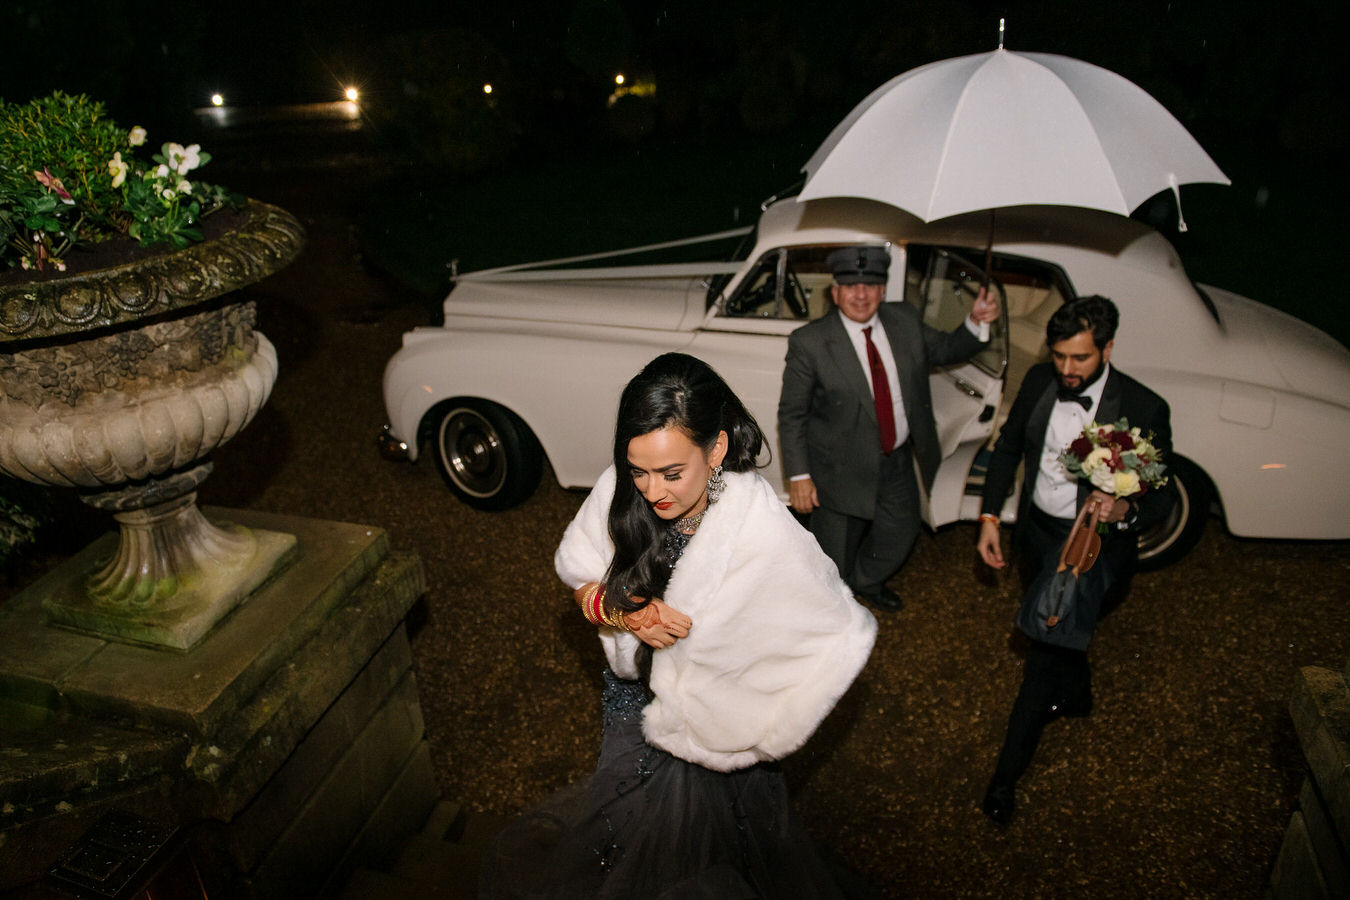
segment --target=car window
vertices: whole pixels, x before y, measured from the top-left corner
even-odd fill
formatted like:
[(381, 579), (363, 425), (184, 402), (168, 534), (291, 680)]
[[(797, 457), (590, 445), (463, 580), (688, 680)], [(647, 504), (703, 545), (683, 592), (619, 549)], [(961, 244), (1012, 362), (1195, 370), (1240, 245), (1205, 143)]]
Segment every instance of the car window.
[[(1035, 363), (1049, 358), (1045, 340), (1045, 327), (1051, 315), (1074, 293), (1062, 269), (1035, 259), (995, 254), (991, 262), (993, 281), (998, 286), (1004, 314), (992, 330), (990, 346), (976, 358), (976, 363), (991, 373), (1005, 371), (1005, 397), (1011, 397), (1026, 371)], [(966, 314), (982, 279), (982, 266), (971, 259), (976, 255), (968, 250), (912, 245), (906, 275), (906, 300), (915, 304), (933, 327), (950, 329)]]
[(776, 249), (764, 254), (757, 262), (725, 304), (723, 315), (735, 318), (767, 318), (800, 321), (814, 320), (832, 308), (829, 292), (833, 280), (825, 259), (835, 246), (809, 246)]
[[(910, 245), (905, 284), (905, 300), (918, 308), (925, 324), (941, 331), (950, 331), (960, 326), (967, 317), (985, 277), (982, 268), (960, 252), (946, 248)], [(1003, 373), (1007, 348), (1006, 323), (1001, 319), (991, 323), (990, 341), (971, 361), (995, 377)], [(996, 276), (991, 282), (991, 288), (997, 292), (1001, 303), (1006, 307), (1002, 285)]]

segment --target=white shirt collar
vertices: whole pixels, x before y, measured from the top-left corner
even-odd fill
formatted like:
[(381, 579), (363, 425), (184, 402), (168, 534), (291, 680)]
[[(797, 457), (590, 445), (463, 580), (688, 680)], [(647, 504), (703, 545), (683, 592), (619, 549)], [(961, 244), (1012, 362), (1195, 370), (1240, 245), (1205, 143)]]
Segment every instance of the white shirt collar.
[(876, 312), (865, 322), (858, 322), (845, 315), (842, 310), (836, 309), (836, 312), (847, 330), (852, 334), (860, 334), (864, 328), (872, 327), (874, 331), (879, 329), (879, 316)]

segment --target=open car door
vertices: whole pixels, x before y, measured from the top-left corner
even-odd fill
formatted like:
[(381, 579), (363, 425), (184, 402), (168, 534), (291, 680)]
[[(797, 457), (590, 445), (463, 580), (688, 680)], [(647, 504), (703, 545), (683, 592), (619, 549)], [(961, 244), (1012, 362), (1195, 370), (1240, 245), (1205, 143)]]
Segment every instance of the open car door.
[[(923, 519), (933, 528), (961, 519), (968, 478), (976, 457), (992, 436), (1004, 390), (1004, 377), (1008, 360), (1007, 305), (1002, 285), (995, 279), (990, 282), (990, 289), (998, 293), (1001, 317), (991, 325), (988, 345), (967, 362), (934, 370), (930, 376), (933, 409), (943, 460), (932, 489), (924, 500)], [(956, 250), (912, 244), (906, 248), (904, 300), (918, 308), (925, 324), (941, 331), (952, 331), (967, 318), (985, 277), (981, 268)]]

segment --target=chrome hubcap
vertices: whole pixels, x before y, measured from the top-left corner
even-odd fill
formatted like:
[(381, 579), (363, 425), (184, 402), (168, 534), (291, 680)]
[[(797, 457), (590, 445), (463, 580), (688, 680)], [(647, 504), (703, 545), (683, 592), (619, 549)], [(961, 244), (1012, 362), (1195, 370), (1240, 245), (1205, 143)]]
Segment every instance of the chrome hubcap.
[(442, 421), (439, 438), (439, 447), (447, 470), (460, 488), (473, 496), (490, 497), (501, 488), (506, 472), (505, 456), (500, 437), (490, 423), (474, 410), (458, 409), (446, 416)]
[(1176, 484), (1178, 499), (1167, 519), (1152, 528), (1145, 531), (1140, 535), (1140, 559), (1148, 559), (1164, 551), (1178, 540), (1190, 515), (1190, 498), (1185, 484), (1178, 478)]

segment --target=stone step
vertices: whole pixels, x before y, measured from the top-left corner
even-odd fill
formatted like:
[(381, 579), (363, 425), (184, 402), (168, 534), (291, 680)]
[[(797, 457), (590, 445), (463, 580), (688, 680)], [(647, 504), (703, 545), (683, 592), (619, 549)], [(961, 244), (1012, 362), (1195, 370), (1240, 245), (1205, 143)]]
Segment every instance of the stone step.
[(405, 846), (390, 874), (418, 887), (417, 896), (445, 898), (470, 898), (476, 896), (482, 850), (478, 847), (414, 836)]
[(363, 868), (359, 868), (353, 871), (342, 891), (338, 896), (338, 900), (404, 900), (428, 895), (419, 893), (420, 888), (407, 880), (389, 874)]
[(460, 804), (442, 800), (433, 810), (421, 832), (406, 841), (390, 871), (380, 872), (369, 869), (357, 869), (338, 896), (339, 900), (385, 900), (389, 898), (435, 897), (447, 900), (468, 900), (477, 896), (478, 876), (483, 853), (491, 841), (511, 819), (500, 815), (468, 812)]
[(435, 806), (422, 827), (421, 833), (425, 836), (439, 840), (445, 839), (456, 826), (462, 832), (464, 825), (463, 820), (467, 814), (460, 803), (441, 799)]

